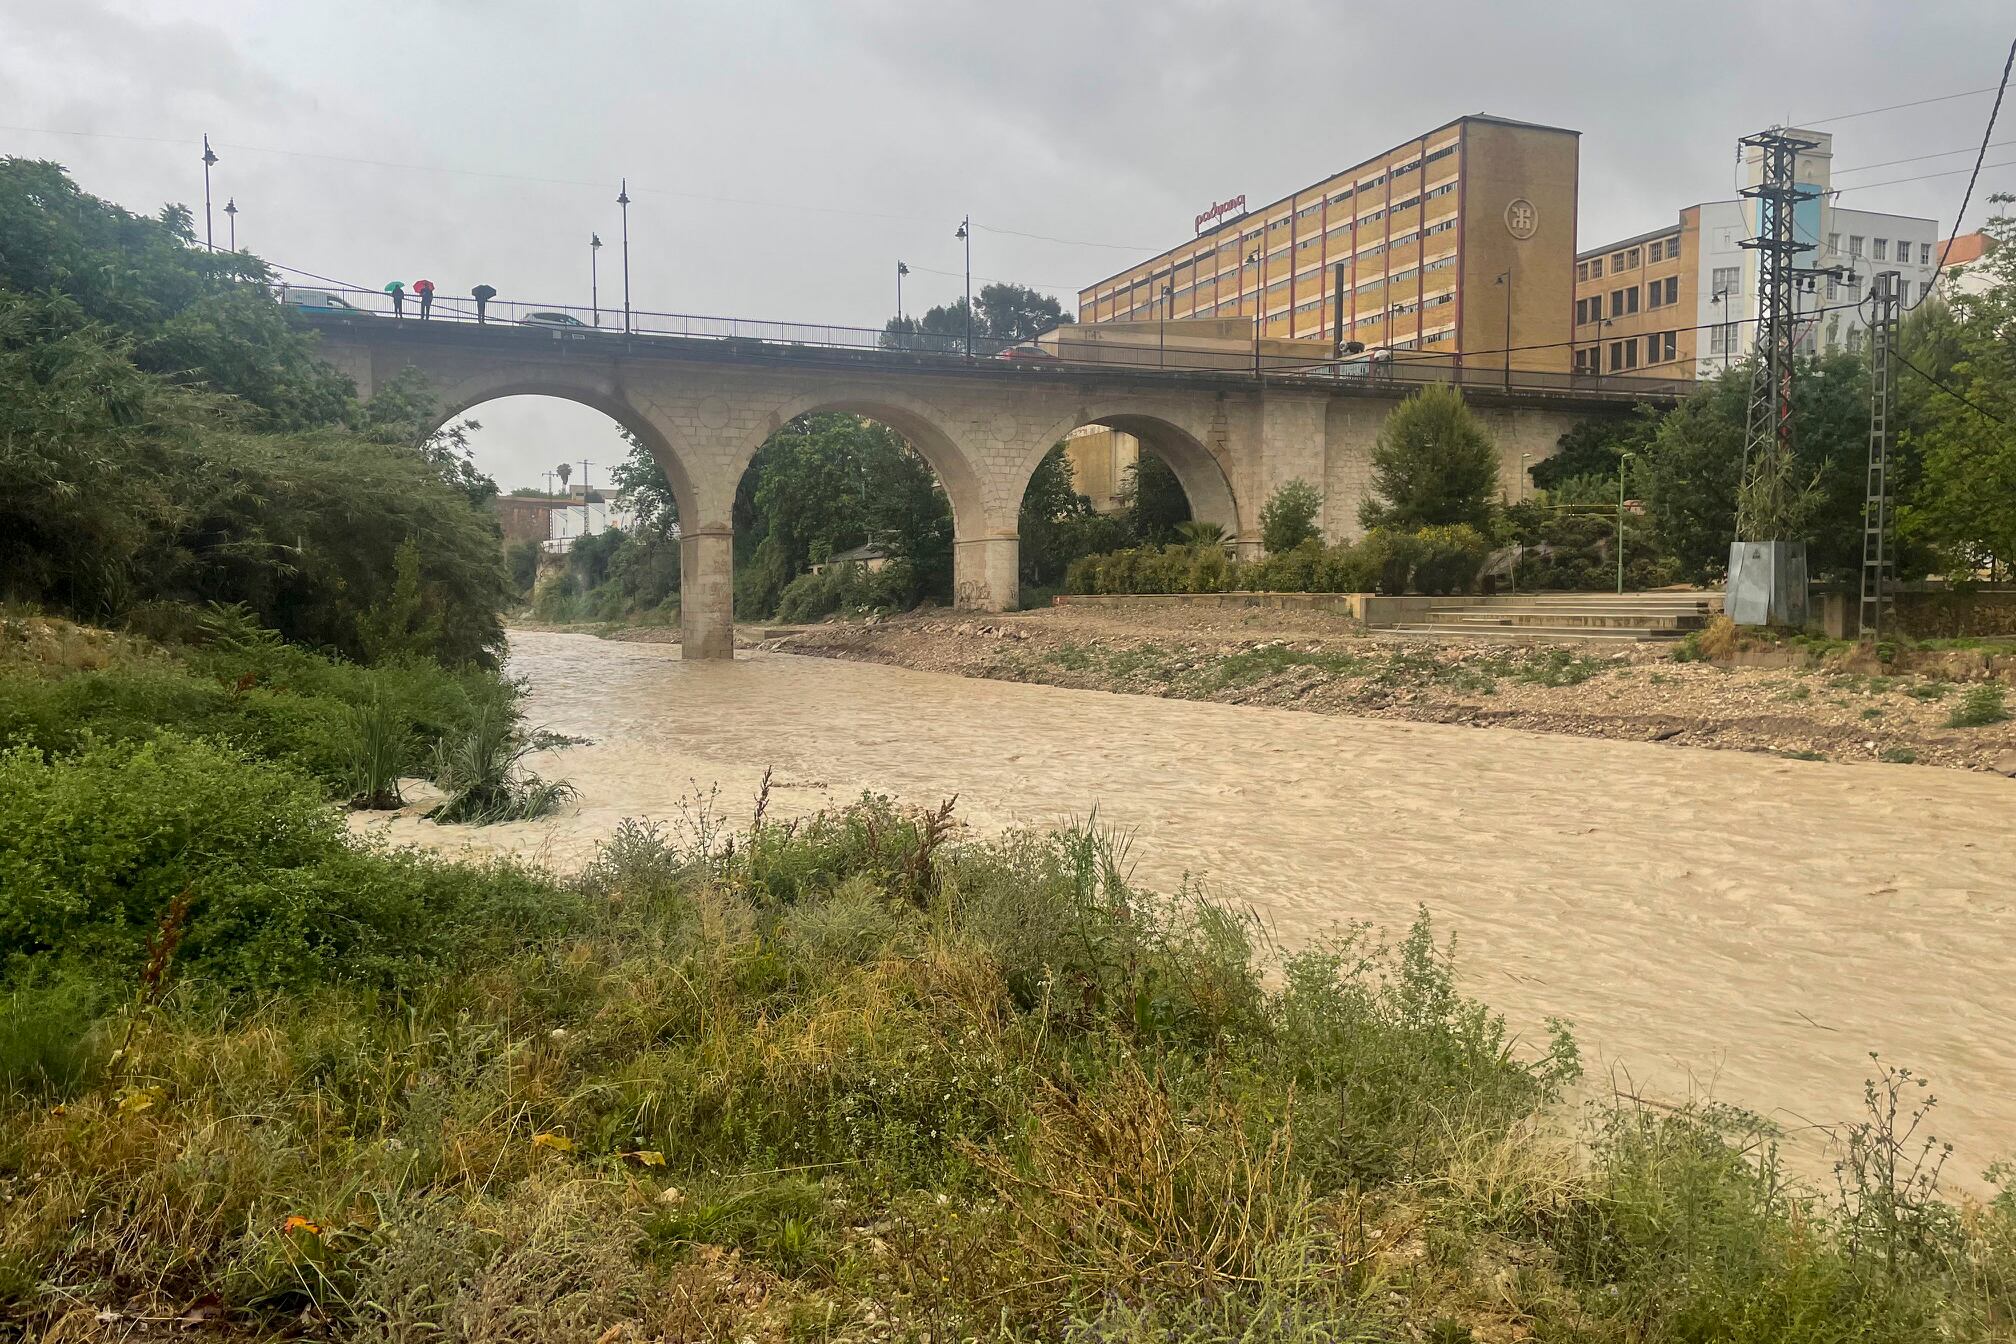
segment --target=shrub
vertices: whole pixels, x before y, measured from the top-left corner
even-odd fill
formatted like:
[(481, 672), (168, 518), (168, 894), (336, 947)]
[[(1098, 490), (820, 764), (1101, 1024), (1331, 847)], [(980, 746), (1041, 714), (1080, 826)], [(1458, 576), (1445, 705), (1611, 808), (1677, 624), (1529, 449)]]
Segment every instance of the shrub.
[(0, 972), (17, 981), (31, 966), (60, 961), (128, 978), (144, 958), (147, 940), (176, 896), (188, 892), (191, 906), (174, 962), (185, 973), (235, 986), (295, 986), (336, 979), (395, 983), (563, 924), (572, 905), (546, 884), (513, 870), (448, 865), (411, 855), (383, 855), (354, 845), (311, 779), (228, 749), (164, 734), (142, 744), (95, 744), (51, 762), (25, 747), (0, 758)]
[(1322, 503), (1322, 494), (1301, 478), (1284, 483), (1264, 505), (1261, 512), (1262, 542), (1267, 553), (1279, 553), (1289, 551), (1318, 536), (1316, 522)]
[(411, 735), (404, 721), (382, 700), (375, 697), (367, 706), (351, 708), (352, 750), (349, 783), (352, 806), (386, 811), (402, 806), (398, 777), (411, 752)]
[(1413, 538), (1420, 549), (1412, 577), (1412, 587), (1423, 593), (1438, 595), (1467, 592), (1471, 589), (1489, 554), (1489, 544), (1484, 536), (1466, 524), (1423, 528)]
[(864, 564), (848, 562), (799, 575), (781, 590), (776, 609), (776, 620), (787, 623), (801, 623), (819, 620), (839, 612), (891, 610), (902, 604), (902, 595), (911, 583), (900, 562), (892, 562), (879, 571), (870, 572)]
[(523, 767), (524, 759), (540, 748), (536, 740), (525, 733), (514, 715), (501, 706), (480, 706), (465, 731), (436, 740), (432, 778), (450, 796), (427, 815), (441, 823), (463, 822), (483, 825), (534, 819), (556, 809), (576, 793), (572, 785), (562, 781), (547, 782)]
[(15, 1092), (43, 1098), (69, 1097), (101, 1066), (106, 1046), (96, 1029), (109, 997), (98, 983), (73, 972), (19, 984), (10, 991), (0, 992), (0, 1094)]
[(1953, 728), (1967, 728), (1988, 726), (2006, 721), (2011, 717), (2005, 705), (2005, 691), (2000, 685), (1986, 685), (1970, 689), (1951, 712), (1946, 725)]

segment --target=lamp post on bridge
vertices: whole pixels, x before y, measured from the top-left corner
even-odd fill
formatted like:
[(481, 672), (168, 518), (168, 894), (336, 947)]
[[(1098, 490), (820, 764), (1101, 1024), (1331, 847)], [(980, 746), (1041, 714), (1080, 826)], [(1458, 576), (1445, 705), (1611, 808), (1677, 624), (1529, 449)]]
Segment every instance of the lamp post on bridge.
[(211, 168), (218, 160), (211, 147), (206, 133), (203, 137), (203, 154), (201, 162), (204, 168), (206, 236), (206, 249), (214, 252), (213, 222), (211, 207)]
[(598, 233), (591, 232), (591, 305), (592, 325), (599, 327), (599, 251), (603, 245)]
[(1508, 268), (1495, 279), (1494, 284), (1502, 284), (1506, 289), (1504, 335), (1504, 385), (1508, 391), (1511, 387), (1511, 361), (1513, 305), (1513, 269), (1508, 262)]
[(969, 361), (973, 356), (973, 320), (971, 271), (970, 214), (963, 219), (954, 236), (964, 243), (965, 259), (965, 308), (966, 312), (965, 353)]
[(627, 211), (630, 200), (627, 194), (627, 177), (622, 180), (617, 201), (622, 210), (622, 237), (624, 304), (624, 328), (626, 335), (632, 333), (632, 317), (629, 262), (629, 242), (627, 220)]
[(238, 209), (235, 205), (235, 197), (228, 199), (224, 212), (227, 216), (228, 224), (229, 248), (234, 254), (237, 250), (235, 240), (235, 220)]
[(903, 277), (910, 273), (906, 263), (899, 259), (896, 264), (896, 303), (898, 326), (900, 332), (903, 316), (902, 283)]

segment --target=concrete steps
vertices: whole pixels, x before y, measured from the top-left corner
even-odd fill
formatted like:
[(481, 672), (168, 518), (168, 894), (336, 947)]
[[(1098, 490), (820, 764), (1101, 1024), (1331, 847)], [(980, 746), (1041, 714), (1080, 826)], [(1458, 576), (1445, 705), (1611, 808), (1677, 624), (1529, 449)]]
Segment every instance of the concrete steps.
[(1637, 641), (1674, 639), (1704, 627), (1721, 608), (1721, 594), (1681, 591), (1649, 593), (1541, 593), (1453, 599), (1433, 605), (1421, 619), (1393, 627), (1394, 633), (1433, 637), (1512, 639)]

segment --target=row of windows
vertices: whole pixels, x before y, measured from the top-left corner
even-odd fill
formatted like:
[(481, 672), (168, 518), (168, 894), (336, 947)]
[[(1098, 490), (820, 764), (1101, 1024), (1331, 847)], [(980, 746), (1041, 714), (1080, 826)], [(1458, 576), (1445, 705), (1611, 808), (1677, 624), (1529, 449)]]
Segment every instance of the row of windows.
[[(1656, 240), (1642, 248), (1635, 246), (1612, 253), (1609, 258), (1609, 272), (1614, 274), (1640, 266), (1641, 262), (1648, 263), (1677, 259), (1681, 254), (1681, 239), (1678, 234), (1670, 237)], [(1577, 263), (1576, 276), (1578, 281), (1603, 278), (1605, 272), (1605, 259), (1601, 256)]]
[[(1677, 332), (1668, 331), (1609, 343), (1607, 347), (1608, 371), (1613, 373), (1630, 371), (1640, 367), (1642, 350), (1643, 363), (1649, 365), (1672, 362), (1678, 358)], [(1599, 373), (1606, 349), (1600, 345), (1576, 349), (1574, 356), (1574, 370), (1578, 373)]]
[[(1602, 320), (1606, 317), (1615, 318), (1633, 315), (1640, 311), (1640, 288), (1635, 286), (1610, 292), (1607, 315), (1604, 296), (1598, 295), (1576, 300), (1575, 321), (1579, 326)], [(1678, 276), (1650, 281), (1644, 288), (1645, 307), (1652, 309), (1670, 306), (1678, 302)]]
[[(1417, 231), (1410, 230), (1394, 235), (1390, 241), (1384, 239), (1361, 246), (1353, 256), (1359, 260), (1375, 259), (1391, 247), (1399, 247), (1422, 238), (1452, 231), (1458, 221), (1453, 215)], [(1310, 250), (1328, 239), (1338, 239), (1340, 248), (1350, 231), (1347, 225), (1330, 230), (1328, 235), (1299, 241), (1292, 250), (1286, 245), (1267, 252), (1266, 260), (1271, 263), (1288, 258), (1291, 252)], [(1188, 267), (1194, 271), (1198, 264), (1211, 262), (1212, 257), (1227, 250), (1222, 247), (1215, 252), (1200, 254), (1185, 262), (1178, 262), (1171, 272), (1160, 272), (1153, 279), (1159, 281)], [(1112, 298), (1122, 298), (1130, 292), (1152, 284), (1148, 279), (1124, 286), (1095, 297), (1099, 303)], [(1220, 274), (1236, 275), (1241, 266), (1258, 269), (1260, 262), (1250, 254), (1233, 268)], [(1198, 285), (1209, 283), (1214, 277), (1207, 274), (1176, 290), (1179, 295)], [(1337, 260), (1344, 261), (1353, 258), (1341, 256)]]
[[(1884, 238), (1869, 240), (1871, 248), (1870, 257), (1876, 261), (1892, 260), (1890, 253), (1891, 240)], [(1913, 244), (1908, 240), (1897, 239), (1894, 260), (1900, 264), (1910, 264)], [(1865, 237), (1861, 235), (1849, 235), (1847, 256), (1858, 259), (1863, 257)], [(1932, 264), (1932, 244), (1928, 242), (1917, 243), (1917, 265), (1928, 266)], [(1841, 233), (1829, 233), (1828, 250), (1838, 255), (1841, 251)]]

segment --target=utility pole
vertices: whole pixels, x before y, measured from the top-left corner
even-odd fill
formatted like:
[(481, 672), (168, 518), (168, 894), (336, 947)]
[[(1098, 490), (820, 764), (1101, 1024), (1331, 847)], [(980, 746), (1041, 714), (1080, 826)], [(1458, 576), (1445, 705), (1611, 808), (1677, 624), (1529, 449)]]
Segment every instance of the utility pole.
[(1753, 625), (1804, 625), (1807, 606), (1803, 544), (1781, 535), (1790, 501), (1794, 455), (1793, 391), (1799, 274), (1793, 260), (1815, 246), (1795, 236), (1795, 208), (1800, 201), (1813, 199), (1818, 189), (1796, 182), (1797, 155), (1818, 143), (1772, 130), (1744, 137), (1738, 144), (1756, 152), (1757, 181), (1739, 193), (1756, 204), (1757, 234), (1740, 245), (1758, 253), (1758, 327), (1747, 411), (1743, 466), (1738, 502), (1738, 536), (1732, 546), (1726, 607), (1735, 623)]
[(1620, 455), (1618, 478), (1618, 497), (1616, 531), (1616, 593), (1621, 596), (1624, 590), (1625, 559), (1624, 526), (1627, 466), (1634, 454), (1627, 451)]
[(591, 524), (589, 510), (589, 469), (591, 465), (590, 461), (584, 457), (581, 461), (583, 485), (583, 531), (581, 535), (585, 538), (589, 533)]
[(1890, 500), (1886, 476), (1892, 443), (1891, 420), (1894, 408), (1893, 351), (1899, 318), (1898, 272), (1882, 272), (1874, 276), (1874, 310), (1870, 326), (1872, 395), (1864, 525), (1865, 531), (1859, 618), (1860, 636), (1873, 640), (1879, 636), (1890, 602), (1892, 560), (1888, 543)]
[(627, 194), (627, 176), (621, 180), (617, 202), (621, 208), (622, 218), (622, 261), (624, 296), (624, 328), (626, 336), (632, 333), (632, 317), (629, 258), (629, 239), (627, 221), (627, 211), (630, 200)]
[(213, 222), (211, 207), (211, 168), (219, 160), (212, 150), (206, 133), (203, 137), (203, 155), (201, 161), (204, 167), (206, 236), (206, 249), (214, 252)]
[(1333, 281), (1333, 361), (1341, 360), (1345, 338), (1344, 330), (1347, 263), (1335, 263)]

